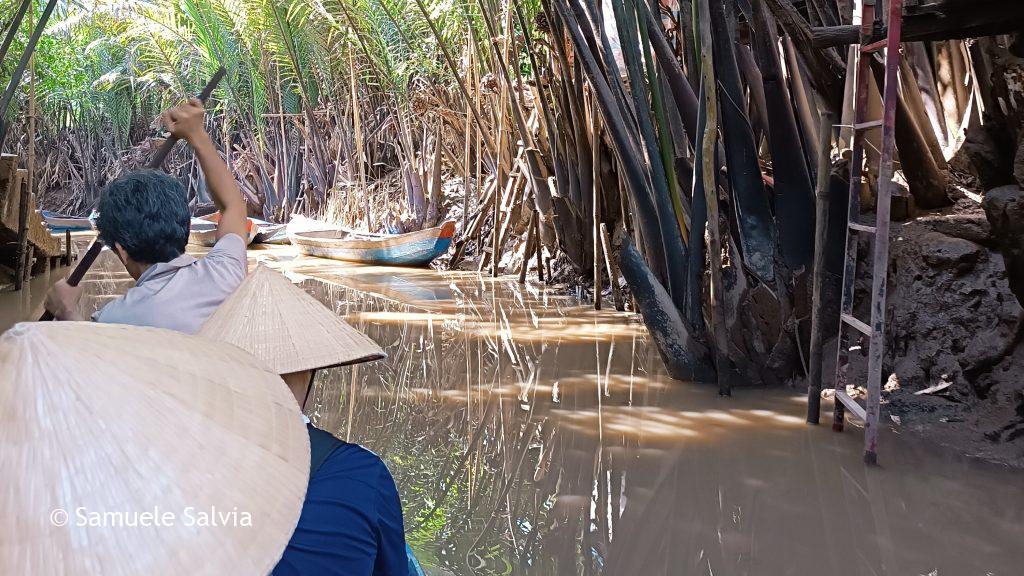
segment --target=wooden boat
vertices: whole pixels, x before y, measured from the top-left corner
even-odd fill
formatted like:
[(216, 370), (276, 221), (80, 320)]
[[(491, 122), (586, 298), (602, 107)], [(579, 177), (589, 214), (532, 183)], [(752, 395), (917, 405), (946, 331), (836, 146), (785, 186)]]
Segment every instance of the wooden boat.
[(410, 233), (394, 235), (364, 233), (338, 229), (324, 231), (290, 232), (291, 243), (298, 247), (301, 253), (311, 256), (369, 264), (403, 266), (424, 266), (448, 250), (453, 239), (455, 228), (455, 221), (446, 221), (441, 226)]
[[(188, 243), (206, 247), (211, 247), (215, 245), (217, 240), (216, 236), (217, 222), (210, 219), (213, 215), (201, 218), (192, 217)], [(252, 244), (258, 232), (258, 227), (252, 219), (247, 219), (247, 236), (245, 239), (247, 244)]]
[(41, 210), (40, 213), (43, 219), (52, 232), (63, 232), (66, 230), (76, 231), (93, 229), (93, 223), (91, 219), (87, 217), (78, 217), (66, 215), (46, 210)]

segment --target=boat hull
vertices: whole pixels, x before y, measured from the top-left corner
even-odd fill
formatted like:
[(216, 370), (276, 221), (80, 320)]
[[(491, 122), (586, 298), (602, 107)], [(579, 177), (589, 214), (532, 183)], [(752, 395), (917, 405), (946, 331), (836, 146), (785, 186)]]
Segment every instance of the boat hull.
[(67, 230), (76, 231), (93, 230), (93, 223), (89, 218), (69, 216), (49, 211), (44, 210), (39, 212), (43, 219), (52, 232), (62, 232)]
[[(204, 218), (192, 218), (190, 228), (188, 243), (205, 247), (212, 247), (216, 244), (217, 224)], [(247, 219), (247, 236), (245, 239), (247, 244), (252, 244), (257, 234), (258, 230), (257, 226), (251, 219)]]
[(340, 230), (298, 233), (290, 234), (291, 242), (305, 255), (344, 261), (378, 265), (401, 266), (425, 266), (449, 249), (454, 235), (455, 223), (451, 220), (438, 227), (405, 234), (374, 237), (345, 237), (350, 234)]

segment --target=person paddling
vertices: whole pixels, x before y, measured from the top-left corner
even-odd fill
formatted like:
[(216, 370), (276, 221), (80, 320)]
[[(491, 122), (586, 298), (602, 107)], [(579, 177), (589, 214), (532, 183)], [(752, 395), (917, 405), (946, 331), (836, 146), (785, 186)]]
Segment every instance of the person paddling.
[[(191, 218), (184, 185), (172, 176), (153, 170), (134, 171), (111, 182), (101, 195), (96, 224), (100, 238), (117, 255), (136, 284), (125, 294), (92, 315), (93, 321), (157, 327), (193, 334), (223, 301), (230, 296), (246, 276), (246, 205), (238, 186), (204, 128), (204, 108), (198, 98), (163, 112), (162, 120), (170, 134), (190, 143), (202, 168), (210, 194), (221, 213), (217, 229), (217, 243), (204, 258), (198, 259), (185, 253)], [(85, 320), (78, 306), (83, 289), (60, 280), (47, 293), (45, 308), (59, 320)]]

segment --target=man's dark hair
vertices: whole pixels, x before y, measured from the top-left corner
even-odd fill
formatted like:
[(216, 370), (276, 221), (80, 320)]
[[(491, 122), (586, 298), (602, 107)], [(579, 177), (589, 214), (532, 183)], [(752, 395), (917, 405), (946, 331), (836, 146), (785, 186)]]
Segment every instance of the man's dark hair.
[(101, 196), (98, 208), (99, 214), (96, 223), (100, 239), (111, 248), (116, 243), (120, 244), (133, 260), (148, 264), (167, 262), (183, 253), (188, 240), (190, 225), (190, 215), (184, 187), (178, 180), (162, 172), (151, 170), (141, 170), (122, 176), (110, 183)]

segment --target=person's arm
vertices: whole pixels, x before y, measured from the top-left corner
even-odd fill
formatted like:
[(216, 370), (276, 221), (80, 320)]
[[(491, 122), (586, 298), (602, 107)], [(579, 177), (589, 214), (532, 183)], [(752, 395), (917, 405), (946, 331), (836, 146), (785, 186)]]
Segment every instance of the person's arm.
[(236, 234), (245, 240), (247, 232), (247, 211), (245, 202), (237, 183), (218, 153), (203, 124), (204, 110), (202, 102), (196, 98), (166, 111), (161, 118), (171, 134), (189, 143), (193, 148), (202, 168), (210, 194), (221, 213), (216, 234), (218, 240), (228, 234)]

